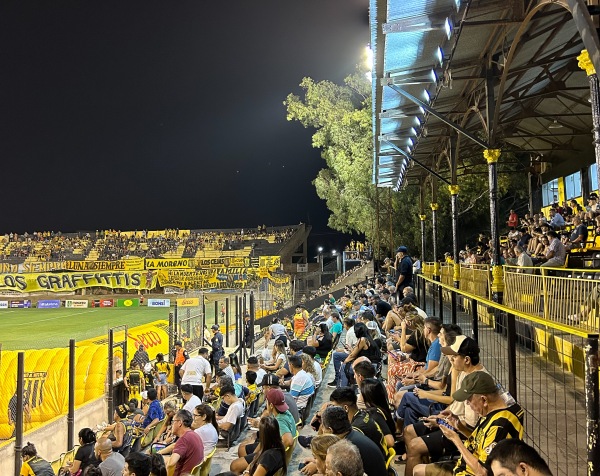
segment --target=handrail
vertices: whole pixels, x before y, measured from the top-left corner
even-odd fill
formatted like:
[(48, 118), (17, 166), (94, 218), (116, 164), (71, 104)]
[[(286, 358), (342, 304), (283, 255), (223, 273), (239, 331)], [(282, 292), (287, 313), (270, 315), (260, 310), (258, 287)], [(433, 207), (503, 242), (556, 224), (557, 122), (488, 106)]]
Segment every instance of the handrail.
[(479, 302), (483, 304), (519, 317), (544, 326), (584, 338), (599, 338), (600, 334), (587, 332), (573, 326), (558, 323), (514, 309), (486, 298), (469, 293), (445, 284), (426, 276), (420, 275), (424, 280), (465, 297)]

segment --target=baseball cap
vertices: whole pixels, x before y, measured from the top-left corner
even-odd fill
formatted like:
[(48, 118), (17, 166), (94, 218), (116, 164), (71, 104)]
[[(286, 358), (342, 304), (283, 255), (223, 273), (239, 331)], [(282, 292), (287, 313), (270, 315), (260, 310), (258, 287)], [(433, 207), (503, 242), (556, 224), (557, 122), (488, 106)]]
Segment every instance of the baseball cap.
[(464, 335), (459, 335), (451, 346), (442, 347), (441, 351), (446, 355), (459, 355), (473, 357), (478, 355), (480, 351), (479, 347), (476, 341), (473, 339)]
[(281, 389), (275, 388), (271, 388), (273, 389), (269, 389), (265, 396), (266, 400), (270, 403), (280, 412), (286, 412), (289, 408), (285, 401), (285, 397)]
[(378, 327), (377, 323), (374, 321), (368, 321), (366, 324), (367, 328), (370, 330), (376, 330)]
[(272, 373), (268, 373), (263, 376), (262, 382), (257, 385), (260, 386), (279, 386), (279, 381), (280, 381), (279, 377)]
[(120, 404), (122, 405), (117, 406), (115, 410), (117, 414), (120, 418), (125, 418), (129, 412), (130, 410), (129, 406), (124, 404)]
[(409, 253), (408, 252), (408, 250), (406, 246), (401, 246), (397, 248), (397, 252)]
[(477, 371), (471, 373), (464, 377), (460, 388), (454, 392), (452, 396), (455, 400), (461, 402), (466, 400), (473, 395), (478, 394), (486, 395), (496, 393), (498, 388), (492, 376), (485, 372), (481, 371)]
[(142, 391), (141, 394), (142, 399), (147, 400), (148, 398), (148, 392), (146, 391)]
[(177, 346), (182, 346), (182, 342), (178, 340), (177, 342), (176, 340), (174, 345)]
[(219, 326), (215, 324), (211, 326), (211, 329), (214, 330), (219, 330)]

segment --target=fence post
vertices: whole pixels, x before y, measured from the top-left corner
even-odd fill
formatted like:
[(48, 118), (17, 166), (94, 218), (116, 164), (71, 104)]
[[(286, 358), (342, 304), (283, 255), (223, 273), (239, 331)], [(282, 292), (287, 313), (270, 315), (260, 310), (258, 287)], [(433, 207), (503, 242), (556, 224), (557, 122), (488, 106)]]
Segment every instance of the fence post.
[[(114, 335), (113, 330), (109, 328), (108, 333), (108, 395), (106, 400), (106, 404), (108, 411), (108, 421), (113, 421), (113, 383), (115, 371), (115, 364), (113, 355)], [(67, 419), (67, 423), (69, 426), (69, 450), (73, 443), (75, 418), (75, 407), (73, 407), (73, 415), (71, 415), (71, 380), (75, 381), (75, 375), (71, 376), (71, 371), (69, 366), (69, 416)], [(69, 362), (71, 358), (71, 352), (75, 352), (75, 342), (72, 338), (69, 344)], [(127, 364), (123, 361), (123, 377), (125, 377), (125, 369), (127, 368)], [(73, 344), (73, 349), (71, 349), (71, 341)]]
[(179, 340), (178, 329), (178, 306), (176, 305), (174, 309), (174, 316), (173, 320), (174, 326), (174, 341)]
[(17, 387), (16, 396), (17, 400), (16, 405), (15, 436), (15, 444), (14, 448), (15, 454), (14, 476), (19, 476), (22, 463), (21, 454), (23, 439), (24, 395), (24, 352), (19, 352), (17, 356)]
[(515, 400), (518, 400), (517, 389), (517, 364), (517, 350), (516, 321), (514, 314), (506, 314), (507, 337), (508, 349), (508, 367), (509, 391)]
[(478, 344), (478, 301), (471, 299), (471, 303), (472, 325), (472, 337)]
[(214, 316), (214, 323), (215, 325), (219, 325), (218, 312), (218, 300), (215, 300), (214, 305), (214, 311), (215, 315)]
[(439, 283), (437, 286), (438, 290), (439, 308), (439, 314), (438, 318), (443, 322), (444, 311), (443, 308), (443, 289), (442, 287)]
[(451, 291), (451, 320), (452, 324), (456, 324), (457, 322), (457, 295), (455, 291)]
[(239, 306), (238, 297), (237, 294), (234, 298), (235, 302), (235, 331), (235, 344), (236, 346), (240, 345), (239, 336), (239, 327), (238, 322), (239, 310)]
[(421, 306), (424, 312), (426, 312), (426, 295), (427, 283), (423, 277), (419, 275), (419, 279), (421, 279), (422, 287), (422, 306)]
[(250, 353), (253, 354), (254, 352), (254, 334), (255, 312), (255, 301), (253, 291), (251, 291), (250, 294), (250, 327), (251, 331), (250, 336)]
[[(173, 312), (169, 312), (169, 344), (168, 342), (169, 353), (171, 352), (171, 349), (175, 348), (174, 347), (174, 314)], [(123, 367), (123, 371), (125, 370), (126, 366), (125, 362), (127, 361), (124, 358)], [(124, 376), (125, 372), (123, 372)]]
[(229, 319), (229, 298), (226, 298), (225, 303), (226, 310), (225, 315), (225, 328), (226, 332), (225, 337), (226, 347), (229, 347), (229, 331), (230, 333), (229, 324), (230, 324)]
[(600, 435), (599, 426), (600, 410), (598, 366), (598, 335), (589, 335), (586, 340), (585, 353), (585, 388), (586, 410), (587, 455), (587, 472), (588, 476), (597, 476), (600, 472)]
[[(69, 361), (68, 406), (67, 427), (68, 425), (67, 445), (67, 449), (70, 450), (74, 447), (75, 423), (75, 378), (76, 364), (75, 360), (76, 354), (74, 338), (69, 340)], [(113, 330), (109, 329), (108, 369), (109, 373), (107, 406), (109, 414), (109, 421), (112, 421), (113, 401), (113, 378), (114, 372), (113, 349)]]

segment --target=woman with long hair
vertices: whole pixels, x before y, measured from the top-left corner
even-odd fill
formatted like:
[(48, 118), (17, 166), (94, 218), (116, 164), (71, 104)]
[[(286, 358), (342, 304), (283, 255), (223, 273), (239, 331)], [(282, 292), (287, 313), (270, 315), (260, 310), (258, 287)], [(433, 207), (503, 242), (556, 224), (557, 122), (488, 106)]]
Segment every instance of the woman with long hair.
[(167, 397), (167, 376), (170, 370), (169, 364), (164, 360), (164, 356), (161, 352), (156, 355), (156, 361), (154, 365), (154, 381), (155, 387), (157, 391), (157, 397), (159, 401)]
[(311, 441), (310, 447), (317, 469), (317, 475), (326, 475), (325, 462), (328, 448), (341, 440), (338, 436), (331, 434), (316, 435)]
[(280, 434), (279, 425), (275, 417), (269, 415), (261, 418), (259, 425), (259, 450), (250, 464), (248, 468), (244, 473), (253, 476), (274, 476), (276, 472), (283, 468), (283, 473), (286, 474), (287, 468), (285, 457), (285, 448)]
[(209, 405), (205, 404), (197, 405), (193, 412), (193, 422), (192, 427), (196, 433), (200, 436), (204, 446), (204, 452), (205, 458), (213, 451), (216, 446), (218, 441), (219, 429), (216, 418), (216, 414), (213, 408)]
[(390, 334), (394, 342), (394, 347), (398, 347), (399, 353), (392, 351), (388, 351), (388, 376), (387, 389), (389, 398), (393, 399), (398, 382), (406, 375), (414, 371), (425, 364), (426, 356), (430, 344), (425, 335), (424, 326), (424, 319), (414, 310), (406, 313), (405, 318), (401, 323), (401, 334)]
[(386, 389), (380, 380), (375, 378), (365, 378), (360, 384), (360, 392), (368, 411), (378, 411), (382, 413), (389, 428), (391, 433), (395, 434), (395, 423), (390, 410), (390, 407)]
[(303, 353), (301, 354), (302, 364), (302, 369), (310, 375), (313, 380), (313, 385), (317, 388), (321, 382), (315, 368), (315, 362), (311, 356)]
[(273, 346), (272, 357), (271, 361), (265, 363), (260, 367), (271, 372), (275, 372), (283, 366), (287, 360), (286, 355), (286, 350), (284, 345), (281, 340), (277, 340)]

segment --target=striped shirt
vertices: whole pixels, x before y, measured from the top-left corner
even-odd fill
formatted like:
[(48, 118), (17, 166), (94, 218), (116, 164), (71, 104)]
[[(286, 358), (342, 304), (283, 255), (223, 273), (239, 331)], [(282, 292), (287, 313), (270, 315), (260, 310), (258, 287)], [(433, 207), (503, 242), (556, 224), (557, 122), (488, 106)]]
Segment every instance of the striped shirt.
[[(471, 435), (465, 442), (466, 447), (478, 460), (480, 464), (484, 465), (490, 452), (499, 441), (510, 438), (515, 438), (522, 439), (523, 433), (523, 410), (517, 403), (510, 407), (493, 411), (484, 417), (480, 418), (476, 427)], [(475, 474), (461, 456), (457, 462), (453, 474), (456, 476), (470, 476)]]
[(306, 407), (310, 396), (315, 392), (313, 380), (309, 374), (303, 370), (301, 370), (292, 377), (290, 388), (290, 393), (296, 401), (298, 409), (300, 410)]

